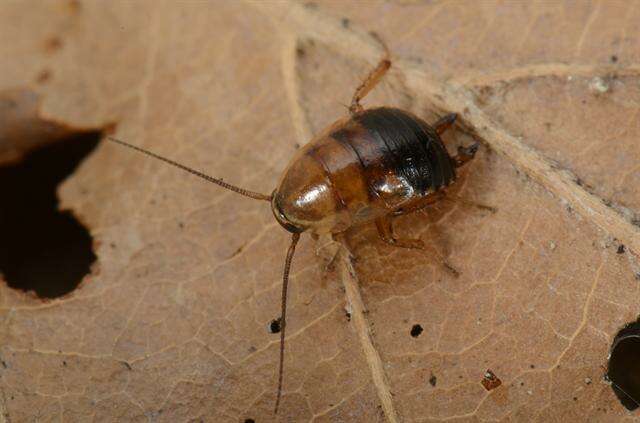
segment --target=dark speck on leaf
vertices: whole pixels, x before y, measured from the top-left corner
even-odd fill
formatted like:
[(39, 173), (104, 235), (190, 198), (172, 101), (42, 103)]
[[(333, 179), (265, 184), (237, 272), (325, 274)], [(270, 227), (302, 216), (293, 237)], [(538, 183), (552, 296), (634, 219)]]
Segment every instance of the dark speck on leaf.
[(270, 333), (279, 333), (281, 329), (280, 324), (281, 318), (278, 318), (271, 321), (268, 328)]
[(432, 373), (429, 379), (429, 382), (432, 387), (435, 387), (437, 382), (437, 377), (433, 374)]
[(413, 325), (410, 332), (411, 336), (415, 338), (419, 336), (423, 331), (422, 325), (416, 324), (414, 325)]
[(622, 244), (620, 244), (617, 249), (617, 254), (623, 254), (625, 251), (625, 246)]

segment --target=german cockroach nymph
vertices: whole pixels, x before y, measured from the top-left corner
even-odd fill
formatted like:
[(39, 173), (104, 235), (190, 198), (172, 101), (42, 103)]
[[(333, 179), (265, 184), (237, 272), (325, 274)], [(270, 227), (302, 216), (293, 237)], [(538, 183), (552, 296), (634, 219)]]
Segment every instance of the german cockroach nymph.
[[(314, 235), (341, 233), (353, 226), (375, 221), (380, 238), (385, 242), (399, 247), (427, 249), (421, 240), (395, 238), (391, 218), (421, 209), (445, 197), (445, 189), (456, 180), (456, 169), (474, 157), (478, 144), (459, 148), (457, 156), (451, 157), (439, 136), (456, 121), (457, 114), (446, 115), (431, 126), (407, 111), (386, 107), (364, 109), (359, 103), (380, 80), (392, 65), (385, 57), (356, 90), (349, 108), (349, 116), (335, 122), (298, 151), (289, 164), (272, 194), (262, 194), (246, 190), (209, 176), (151, 152), (110, 137), (111, 141), (118, 143), (163, 161), (225, 188), (250, 198), (270, 202), (272, 211), (279, 224), (293, 235), (284, 264), (282, 291), (280, 349), (277, 395), (275, 410), (277, 412), (282, 390), (286, 319), (287, 285), (293, 255), (301, 233), (306, 232)], [(433, 251), (439, 261), (452, 272), (456, 273), (437, 252)]]

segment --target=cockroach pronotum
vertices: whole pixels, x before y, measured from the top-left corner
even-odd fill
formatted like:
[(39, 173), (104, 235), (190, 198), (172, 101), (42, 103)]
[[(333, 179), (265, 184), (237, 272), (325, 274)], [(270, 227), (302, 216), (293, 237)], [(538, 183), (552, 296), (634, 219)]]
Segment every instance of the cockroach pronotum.
[[(280, 349), (277, 394), (275, 408), (277, 414), (282, 390), (288, 278), (295, 249), (301, 233), (308, 232), (313, 236), (342, 233), (353, 226), (375, 221), (380, 238), (391, 245), (407, 248), (428, 249), (421, 240), (396, 238), (392, 225), (392, 217), (419, 210), (444, 198), (446, 188), (456, 180), (456, 169), (474, 157), (478, 147), (477, 142), (468, 147), (459, 147), (457, 155), (450, 157), (439, 135), (454, 124), (457, 114), (445, 115), (432, 126), (407, 111), (386, 107), (364, 109), (359, 102), (374, 88), (391, 66), (391, 61), (385, 56), (356, 90), (353, 96), (348, 116), (335, 122), (314, 138), (294, 155), (272, 194), (257, 193), (230, 184), (151, 152), (112, 137), (108, 139), (165, 162), (222, 187), (247, 197), (270, 202), (272, 211), (279, 224), (293, 235), (284, 262), (280, 327)], [(450, 272), (457, 273), (435, 250), (429, 249)]]

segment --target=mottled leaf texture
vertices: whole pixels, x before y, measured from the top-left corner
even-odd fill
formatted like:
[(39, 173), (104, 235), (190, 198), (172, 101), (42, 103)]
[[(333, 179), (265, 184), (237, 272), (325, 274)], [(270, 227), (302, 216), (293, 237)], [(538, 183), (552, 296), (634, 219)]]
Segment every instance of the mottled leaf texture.
[[(283, 401), (278, 416), (273, 415), (279, 335), (270, 331), (270, 323), (279, 316), (281, 273), (289, 237), (274, 220), (266, 203), (246, 199), (114, 144), (102, 142), (59, 187), (60, 208), (71, 210), (92, 235), (97, 261), (79, 286), (63, 297), (48, 300), (0, 284), (0, 406), (4, 422), (81, 422), (85, 421), (332, 422), (639, 421), (638, 414), (623, 407), (604, 377), (611, 343), (619, 329), (638, 317), (640, 305), (640, 1), (512, 1), (235, 2), (103, 2), (82, 0), (30, 2), (8, 0), (0, 3), (0, 160), (13, 163), (40, 143), (54, 143), (68, 132), (111, 128), (115, 136), (257, 192), (271, 192), (290, 156), (316, 132), (346, 112), (353, 90), (382, 54), (381, 38), (392, 52), (392, 71), (363, 104), (401, 106), (432, 122), (444, 113), (459, 112), (459, 124), (444, 137), (450, 152), (477, 139), (483, 144), (475, 160), (464, 169), (454, 192), (458, 197), (496, 207), (496, 214), (453, 200), (398, 219), (397, 233), (426, 240), (461, 272), (457, 279), (424, 253), (383, 246), (372, 227), (355, 228), (343, 239), (350, 252), (328, 240), (303, 237), (294, 261), (290, 287)], [(485, 381), (491, 373), (502, 383)]]

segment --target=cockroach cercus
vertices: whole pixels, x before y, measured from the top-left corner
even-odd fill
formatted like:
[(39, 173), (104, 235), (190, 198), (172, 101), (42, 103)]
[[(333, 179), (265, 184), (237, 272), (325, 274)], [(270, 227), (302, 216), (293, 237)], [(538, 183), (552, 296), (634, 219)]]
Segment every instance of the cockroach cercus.
[[(457, 114), (447, 114), (432, 126), (407, 111), (388, 107), (365, 109), (359, 103), (380, 80), (391, 66), (391, 61), (385, 56), (354, 92), (348, 115), (329, 126), (294, 155), (272, 194), (257, 193), (230, 184), (151, 152), (112, 137), (107, 139), (160, 160), (241, 195), (270, 203), (274, 217), (283, 228), (293, 234), (286, 256), (283, 273), (280, 333), (280, 348), (277, 395), (275, 409), (277, 413), (282, 391), (286, 320), (287, 286), (293, 255), (301, 233), (308, 232), (314, 236), (341, 233), (355, 225), (374, 222), (382, 241), (398, 247), (423, 249), (427, 248), (421, 240), (396, 238), (392, 225), (392, 217), (416, 211), (445, 198), (445, 189), (456, 180), (456, 169), (474, 157), (479, 143), (459, 148), (456, 156), (450, 157), (439, 136), (456, 121)], [(437, 252), (431, 250), (439, 261), (452, 272), (456, 273)]]

